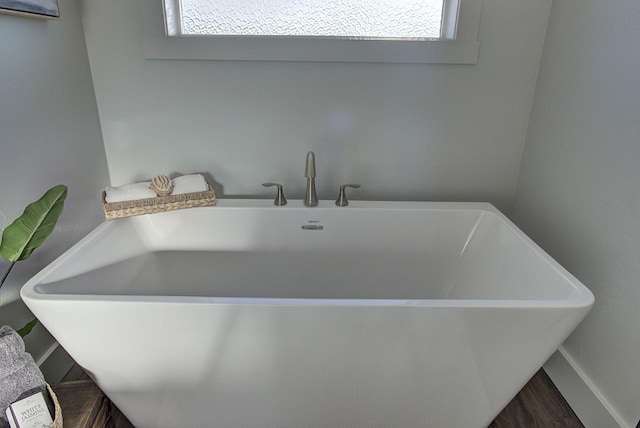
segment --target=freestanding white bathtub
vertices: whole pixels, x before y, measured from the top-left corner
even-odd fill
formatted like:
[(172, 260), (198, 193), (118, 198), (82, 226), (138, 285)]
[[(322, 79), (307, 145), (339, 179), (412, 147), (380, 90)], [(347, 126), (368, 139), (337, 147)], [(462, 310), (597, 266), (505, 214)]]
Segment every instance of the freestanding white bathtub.
[(289, 428), (422, 427), (468, 428), (487, 426), (586, 315), (594, 301), (592, 294), (488, 203), (353, 202), (343, 209), (323, 200), (317, 208), (305, 208), (298, 200), (280, 208), (265, 200), (220, 200), (218, 206), (127, 218), (104, 223), (32, 279), (21, 289), (24, 301), (64, 347), (137, 427)]

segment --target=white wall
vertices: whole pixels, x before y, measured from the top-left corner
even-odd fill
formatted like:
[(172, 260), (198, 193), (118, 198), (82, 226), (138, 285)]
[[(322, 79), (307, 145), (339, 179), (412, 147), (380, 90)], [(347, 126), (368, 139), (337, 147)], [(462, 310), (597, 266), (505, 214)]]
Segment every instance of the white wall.
[(637, 0), (554, 0), (552, 9), (514, 208), (514, 218), (517, 224), (590, 288), (597, 298), (594, 309), (563, 346), (565, 353), (574, 362), (623, 426), (635, 427), (640, 417), (640, 240), (640, 6)]
[(83, 0), (83, 20), (112, 184), (120, 185), (161, 173), (209, 172), (228, 195), (271, 195), (259, 185), (265, 181), (283, 181), (288, 198), (301, 198), (304, 190), (304, 156), (308, 150), (316, 151), (318, 167), (317, 189), (321, 198), (336, 198), (339, 183), (358, 182), (364, 187), (351, 193), (354, 198), (450, 200), (481, 200), (493, 202), (500, 208), (508, 209), (513, 197), (551, 0), (485, 0), (480, 29), (480, 62), (474, 66), (377, 64), (144, 60), (142, 53), (142, 19), (138, 0)]
[[(0, 310), (0, 323), (20, 327), (32, 317), (19, 299), (19, 288), (26, 280), (104, 219), (100, 205), (99, 192), (108, 182), (106, 161), (79, 11), (75, 0), (60, 0), (62, 19), (55, 21), (0, 15), (0, 223), (2, 229), (21, 214), (26, 205), (42, 196), (47, 189), (57, 184), (65, 184), (70, 188), (64, 210), (54, 233), (28, 260), (17, 263), (2, 289), (2, 306)], [(43, 331), (35, 331), (27, 337), (30, 350), (37, 360), (53, 342)], [(0, 274), (6, 271), (8, 264), (3, 259), (0, 263)]]

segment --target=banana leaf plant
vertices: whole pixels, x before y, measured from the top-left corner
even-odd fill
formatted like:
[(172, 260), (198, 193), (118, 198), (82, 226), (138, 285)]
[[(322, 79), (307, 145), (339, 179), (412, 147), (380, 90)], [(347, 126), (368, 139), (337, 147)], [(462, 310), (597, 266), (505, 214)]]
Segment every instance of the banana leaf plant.
[[(67, 187), (63, 185), (57, 185), (48, 190), (40, 199), (28, 205), (21, 216), (4, 229), (0, 243), (0, 256), (10, 263), (8, 268), (0, 280), (0, 288), (4, 283), (7, 277), (16, 263), (26, 259), (39, 247), (43, 244), (46, 238), (53, 232), (56, 223), (63, 210), (64, 202), (67, 195)], [(29, 333), (38, 322), (35, 318), (17, 332), (23, 337)]]

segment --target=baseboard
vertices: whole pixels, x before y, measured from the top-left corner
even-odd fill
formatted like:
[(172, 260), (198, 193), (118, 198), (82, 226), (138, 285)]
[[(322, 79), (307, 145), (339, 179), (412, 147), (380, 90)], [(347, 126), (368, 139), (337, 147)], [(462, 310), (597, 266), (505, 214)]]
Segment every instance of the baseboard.
[(53, 385), (59, 383), (65, 375), (75, 363), (73, 359), (69, 355), (59, 344), (54, 342), (51, 346), (36, 362), (48, 383)]
[(562, 347), (544, 364), (543, 368), (582, 423), (587, 428), (619, 427), (624, 428), (636, 428), (625, 425), (621, 418), (615, 412), (606, 400), (584, 374), (579, 367)]

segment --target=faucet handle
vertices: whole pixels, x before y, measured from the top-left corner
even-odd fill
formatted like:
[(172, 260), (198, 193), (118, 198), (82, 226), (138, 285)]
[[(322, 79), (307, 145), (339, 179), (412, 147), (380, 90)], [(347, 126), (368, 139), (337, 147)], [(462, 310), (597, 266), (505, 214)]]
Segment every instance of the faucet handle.
[(262, 183), (263, 188), (264, 187), (268, 187), (275, 186), (277, 187), (277, 193), (276, 197), (274, 201), (274, 205), (279, 206), (283, 206), (287, 204), (287, 201), (285, 197), (283, 192), (283, 188), (282, 184), (278, 183), (270, 182), (266, 182), (268, 183)]
[(340, 186), (339, 194), (337, 199), (335, 203), (338, 206), (345, 206), (349, 205), (349, 203), (346, 197), (346, 193), (345, 191), (346, 187), (357, 188), (361, 187), (361, 185), (357, 184), (344, 184)]

